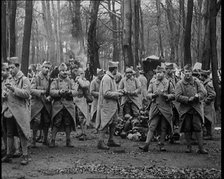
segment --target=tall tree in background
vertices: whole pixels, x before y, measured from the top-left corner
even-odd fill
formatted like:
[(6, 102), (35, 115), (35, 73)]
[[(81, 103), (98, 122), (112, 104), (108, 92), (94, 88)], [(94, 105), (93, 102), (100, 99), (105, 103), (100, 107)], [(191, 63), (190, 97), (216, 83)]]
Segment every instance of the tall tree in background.
[(7, 50), (6, 46), (7, 42), (6, 44), (6, 33), (7, 35), (6, 30), (6, 1), (1, 1), (1, 62), (6, 62), (7, 60), (7, 52), (6, 48)]
[(16, 31), (15, 27), (16, 13), (17, 5), (17, 1), (11, 0), (7, 2), (9, 3), (9, 4), (8, 8), (9, 6), (10, 17), (9, 15), (10, 19), (10, 55), (11, 57), (16, 56)]
[(22, 56), (21, 69), (25, 76), (27, 76), (29, 63), (29, 58), (30, 46), (31, 30), (32, 24), (33, 8), (33, 4), (32, 0), (26, 0), (25, 17), (24, 29), (23, 38)]
[(188, 0), (187, 7), (187, 14), (186, 25), (184, 39), (184, 65), (188, 64), (192, 65), (191, 54), (191, 27), (193, 11), (193, 0)]
[(97, 18), (99, 6), (100, 4), (100, 0), (91, 0), (90, 3), (90, 19), (88, 31), (88, 39), (87, 37), (88, 42), (87, 44), (88, 50), (87, 55), (90, 69), (90, 73), (96, 75), (97, 68), (100, 68), (99, 58), (99, 54), (98, 49), (99, 51), (99, 46), (97, 42), (96, 35)]

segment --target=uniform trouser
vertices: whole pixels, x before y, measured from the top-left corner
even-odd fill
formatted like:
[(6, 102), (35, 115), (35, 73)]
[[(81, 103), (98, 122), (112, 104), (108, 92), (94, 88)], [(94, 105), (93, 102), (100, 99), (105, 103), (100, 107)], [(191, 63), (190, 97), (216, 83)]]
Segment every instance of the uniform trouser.
[(14, 141), (13, 138), (17, 133), (18, 135), (21, 143), (23, 155), (28, 155), (28, 141), (24, 134), (22, 130), (16, 121), (17, 120), (13, 117), (11, 118), (7, 118), (6, 121), (7, 137), (7, 154), (12, 154), (13, 142)]
[(161, 144), (164, 144), (166, 135), (168, 128), (169, 124), (166, 118), (160, 113), (156, 115), (151, 119), (149, 126), (149, 129), (153, 134), (154, 132), (158, 126), (159, 124), (160, 126), (161, 131), (160, 140)]
[(129, 114), (133, 116), (134, 117), (138, 117), (139, 115), (139, 110), (136, 104), (131, 101), (127, 101), (124, 105), (124, 114)]
[(204, 126), (206, 130), (208, 136), (212, 136), (212, 122), (210, 121), (205, 117), (205, 121)]
[(39, 129), (40, 128), (49, 128), (50, 124), (50, 116), (48, 112), (45, 108), (44, 106), (41, 111), (33, 118), (31, 124), (33, 124), (32, 128), (35, 130)]

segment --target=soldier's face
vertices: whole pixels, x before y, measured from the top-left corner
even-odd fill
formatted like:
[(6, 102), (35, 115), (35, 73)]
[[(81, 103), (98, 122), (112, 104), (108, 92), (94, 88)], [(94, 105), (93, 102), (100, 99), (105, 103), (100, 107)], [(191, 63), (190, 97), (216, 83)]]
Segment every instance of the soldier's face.
[(117, 73), (117, 68), (116, 68), (112, 71), (112, 75), (116, 75)]
[(8, 69), (6, 67), (2, 67), (2, 76), (3, 78), (7, 78), (8, 76)]
[(190, 70), (184, 70), (184, 75), (186, 79), (190, 79), (192, 76), (192, 71)]
[(98, 79), (101, 80), (103, 78), (104, 74), (103, 72), (102, 74), (100, 74), (98, 75)]
[(46, 75), (49, 73), (50, 67), (46, 66), (43, 66), (42, 68), (42, 72), (45, 76)]
[(131, 78), (133, 74), (131, 72), (127, 72), (126, 74), (127, 78)]
[(19, 70), (15, 65), (16, 64), (10, 64), (8, 68), (9, 68), (9, 71), (12, 76), (13, 77), (17, 75), (15, 74), (17, 74)]
[(65, 69), (61, 70), (60, 70), (59, 74), (62, 78), (66, 78), (67, 76), (67, 70)]
[(158, 72), (156, 73), (156, 77), (158, 80), (162, 80), (164, 77), (164, 72), (160, 71), (162, 72)]

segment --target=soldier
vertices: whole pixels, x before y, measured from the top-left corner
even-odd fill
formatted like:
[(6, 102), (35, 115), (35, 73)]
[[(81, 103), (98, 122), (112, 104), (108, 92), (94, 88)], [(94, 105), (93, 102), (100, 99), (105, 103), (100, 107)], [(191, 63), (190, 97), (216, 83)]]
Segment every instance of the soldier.
[[(115, 142), (113, 138), (117, 120), (118, 108), (118, 100), (122, 93), (117, 90), (116, 81), (115, 83), (114, 75), (116, 75), (118, 66), (118, 62), (115, 62), (109, 61), (109, 69), (104, 76), (100, 84), (99, 95), (97, 111), (96, 124), (96, 129), (98, 129), (100, 133), (97, 145), (97, 149), (108, 150), (110, 146), (111, 147), (116, 147), (121, 146)], [(107, 130), (107, 127), (109, 127), (109, 139), (107, 145), (108, 145), (107, 147), (104, 143), (105, 134)]]
[(205, 87), (207, 92), (207, 96), (205, 97), (203, 103), (204, 101), (203, 107), (204, 105), (204, 118), (205, 122), (204, 125), (206, 129), (206, 134), (203, 139), (210, 140), (212, 139), (212, 129), (216, 116), (215, 108), (214, 107), (214, 103), (216, 95), (211, 78), (209, 77), (210, 73), (210, 71), (203, 71), (202, 70), (200, 79), (201, 79)]
[(141, 85), (141, 96), (142, 106), (146, 105), (145, 104), (147, 92), (147, 80), (145, 76), (144, 75), (143, 76), (144, 72), (143, 70), (139, 70), (138, 73), (139, 73), (138, 80), (140, 81)]
[(140, 81), (133, 76), (133, 71), (131, 68), (127, 68), (125, 77), (122, 79), (119, 85), (119, 90), (121, 90), (125, 93), (124, 94), (121, 98), (121, 106), (124, 107), (124, 115), (127, 114), (129, 114), (135, 118), (138, 118), (139, 114), (139, 108), (140, 110), (142, 106), (141, 95), (141, 85)]
[(148, 96), (152, 101), (150, 108), (149, 115), (149, 129), (147, 134), (147, 138), (144, 146), (143, 146), (138, 147), (145, 152), (147, 152), (150, 143), (152, 138), (153, 138), (153, 134), (157, 127), (160, 127), (161, 130), (160, 141), (159, 145), (160, 151), (167, 151), (164, 147), (165, 138), (168, 130), (169, 128), (172, 132), (173, 127), (172, 124), (173, 111), (172, 113), (171, 99), (172, 101), (174, 98), (174, 90), (173, 86), (169, 84), (169, 80), (168, 80), (164, 77), (165, 69), (159, 66), (158, 66), (156, 70), (155, 69), (156, 75), (156, 79), (152, 82), (149, 84), (148, 91)]
[(51, 78), (50, 80), (49, 71), (51, 66), (50, 62), (45, 61), (42, 65), (41, 71), (34, 77), (31, 83), (31, 96), (32, 94), (31, 103), (31, 128), (33, 131), (33, 137), (32, 146), (30, 147), (36, 148), (36, 135), (38, 130), (43, 130), (44, 138), (43, 145), (48, 145), (49, 144), (48, 139), (48, 131), (50, 126), (51, 112), (51, 105), (50, 88)]
[(98, 103), (99, 91), (100, 83), (104, 75), (104, 70), (102, 69), (98, 69), (97, 67), (97, 77), (91, 82), (90, 87), (90, 92), (93, 97), (93, 101), (91, 105), (91, 116), (90, 121), (95, 127), (96, 117), (97, 107)]
[(78, 94), (75, 90), (74, 83), (67, 76), (67, 66), (63, 62), (59, 67), (59, 71), (58, 78), (54, 80), (51, 84), (50, 89), (50, 94), (53, 99), (52, 110), (52, 139), (50, 143), (49, 147), (55, 147), (55, 140), (57, 132), (63, 131), (64, 132), (65, 130), (66, 136), (66, 146), (69, 147), (74, 147), (71, 143), (70, 137), (71, 129), (75, 130), (76, 121), (75, 120), (75, 106), (73, 102), (73, 97), (74, 97)]
[(6, 119), (7, 143), (7, 155), (2, 160), (2, 162), (12, 162), (12, 156), (11, 152), (13, 145), (13, 136), (18, 135), (21, 141), (22, 149), (23, 156), (21, 161), (21, 165), (28, 165), (28, 140), (31, 135), (30, 132), (30, 120), (31, 116), (29, 107), (30, 89), (31, 84), (29, 80), (20, 70), (20, 65), (18, 57), (11, 57), (9, 60), (9, 71), (12, 77), (6, 81), (5, 86), (7, 88), (7, 92), (5, 95), (6, 100), (6, 104), (2, 110), (3, 114)]
[(200, 154), (205, 154), (209, 153), (203, 148), (202, 123), (203, 123), (203, 116), (202, 105), (201, 100), (206, 96), (206, 92), (202, 87), (199, 80), (197, 78), (193, 77), (192, 76), (192, 68), (189, 64), (184, 67), (184, 75), (183, 79), (178, 82), (176, 86), (175, 93), (175, 97), (178, 103), (179, 101), (180, 103), (179, 110), (180, 114), (180, 118), (181, 122), (180, 127), (180, 132), (184, 132), (187, 145), (187, 151), (186, 149), (187, 154), (192, 152), (191, 142), (190, 137), (191, 139), (191, 133), (194, 132), (198, 141), (198, 145), (199, 149), (197, 152)]
[(78, 121), (77, 121), (80, 125), (82, 131), (80, 135), (76, 136), (80, 139), (78, 140), (86, 140), (86, 126), (89, 125), (90, 120), (89, 111), (89, 106), (88, 106), (86, 97), (87, 93), (86, 93), (89, 88), (90, 84), (90, 83), (85, 77), (85, 73), (83, 69), (79, 67), (78, 72), (78, 76), (76, 77), (75, 84), (75, 90), (76, 88), (79, 94), (78, 96), (74, 97), (74, 102), (75, 104)]

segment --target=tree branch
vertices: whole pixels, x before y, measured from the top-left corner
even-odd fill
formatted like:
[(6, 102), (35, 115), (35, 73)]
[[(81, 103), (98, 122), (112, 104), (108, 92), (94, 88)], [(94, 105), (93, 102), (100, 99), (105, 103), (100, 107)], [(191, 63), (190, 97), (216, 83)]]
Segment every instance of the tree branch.
[(99, 4), (101, 5), (110, 13), (114, 15), (120, 20), (121, 20), (121, 16), (120, 16), (117, 14), (111, 11), (105, 6), (101, 3)]
[(115, 30), (110, 27), (102, 21), (103, 20), (98, 19), (102, 24), (110, 30), (117, 33), (121, 33), (123, 31), (119, 30)]

